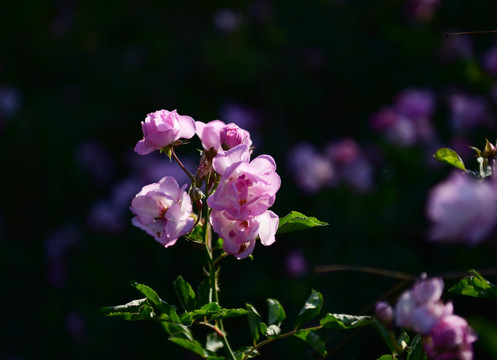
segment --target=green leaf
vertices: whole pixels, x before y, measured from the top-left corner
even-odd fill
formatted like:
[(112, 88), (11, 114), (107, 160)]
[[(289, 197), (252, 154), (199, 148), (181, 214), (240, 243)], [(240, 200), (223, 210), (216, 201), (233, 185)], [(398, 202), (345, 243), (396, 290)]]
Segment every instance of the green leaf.
[(395, 337), (391, 330), (387, 328), (384, 324), (380, 322), (376, 319), (373, 319), (372, 323), (371, 323), (373, 327), (381, 337), (392, 353), (396, 353), (398, 349), (397, 350), (397, 345), (398, 344), (394, 343)]
[(307, 300), (303, 307), (300, 311), (295, 322), (295, 329), (296, 329), (303, 324), (306, 323), (316, 317), (320, 313), (323, 303), (323, 297), (321, 293), (314, 290), (312, 290), (311, 294)]
[(212, 302), (212, 291), (210, 286), (209, 281), (206, 280), (201, 282), (197, 288), (197, 292), (196, 296), (197, 302), (197, 307), (201, 307), (211, 302)]
[(254, 345), (259, 339), (259, 325), (261, 321), (261, 316), (257, 311), (251, 304), (247, 303), (246, 303), (248, 323), (251, 335), (254, 342)]
[(204, 224), (197, 224), (199, 225), (195, 226), (192, 232), (186, 236), (187, 239), (194, 242), (199, 243), (204, 243), (205, 239), (205, 229), (203, 225)]
[(170, 320), (177, 323), (181, 322), (176, 312), (176, 307), (167, 303), (159, 297), (155, 290), (146, 285), (135, 282), (131, 282), (131, 286), (132, 286), (149, 300), (156, 310), (166, 315), (166, 320)]
[(453, 150), (449, 148), (442, 148), (438, 150), (437, 150), (433, 156), (435, 159), (441, 162), (448, 164), (464, 171), (466, 171), (465, 165), (459, 155)]
[(199, 342), (195, 340), (190, 340), (182, 338), (170, 337), (169, 340), (184, 348), (189, 350), (205, 358), (205, 357), (209, 355), (207, 353)]
[(450, 294), (451, 293), (479, 298), (483, 298), (488, 299), (497, 300), (497, 287), (489, 282), (475, 270), (470, 270), (471, 275), (462, 279), (455, 285), (448, 290)]
[(195, 309), (196, 303), (195, 293), (189, 283), (186, 282), (181, 275), (174, 281), (174, 287), (178, 298), (182, 307), (187, 311), (191, 311)]
[(191, 341), (193, 341), (193, 336), (188, 326), (169, 322), (159, 322), (172, 338), (182, 338)]
[(268, 330), (268, 326), (263, 322), (260, 322), (259, 325), (259, 329), (262, 334), (266, 336)]
[(377, 359), (379, 360), (395, 360), (395, 358), (391, 355), (383, 355), (379, 358)]
[(123, 305), (111, 306), (103, 307), (99, 310), (101, 314), (109, 317), (116, 317), (125, 320), (133, 321), (144, 320), (151, 320), (154, 316), (154, 311), (153, 307), (149, 304), (146, 298), (135, 300)]
[(426, 355), (423, 348), (422, 343), (422, 339), (420, 335), (416, 335), (407, 349), (407, 360), (424, 360), (426, 359)]
[(222, 308), (220, 312), (218, 314), (214, 315), (209, 319), (214, 320), (220, 320), (241, 316), (249, 314), (247, 313), (249, 312), (245, 309), (239, 308), (232, 309), (228, 309)]
[(206, 349), (214, 353), (218, 350), (222, 348), (224, 346), (220, 336), (217, 333), (213, 332), (207, 335), (206, 344)]
[(268, 325), (273, 325), (281, 326), (282, 322), (285, 320), (286, 316), (284, 309), (278, 300), (269, 298), (267, 299), (268, 309)]
[(254, 350), (253, 347), (249, 346), (243, 346), (235, 351), (234, 355), (237, 360), (241, 360), (245, 358), (246, 354), (250, 354), (248, 357), (249, 359), (257, 356), (261, 354), (257, 351), (259, 350)]
[(295, 332), (294, 336), (305, 341), (307, 343), (323, 357), (325, 357), (327, 353), (324, 342), (322, 340), (317, 333), (304, 329), (300, 329)]
[(371, 324), (373, 318), (369, 316), (357, 316), (342, 314), (334, 314), (328, 313), (321, 319), (320, 324), (323, 328), (334, 329), (350, 329), (365, 326)]
[(327, 223), (319, 220), (314, 217), (308, 217), (305, 215), (296, 211), (292, 211), (287, 215), (279, 220), (279, 226), (277, 232), (277, 234), (287, 233), (306, 229), (316, 227), (330, 225)]
[(188, 313), (192, 318), (194, 320), (203, 318), (207, 318), (211, 320), (217, 320), (230, 318), (245, 315), (249, 312), (245, 309), (238, 308), (234, 309), (229, 309), (221, 308), (218, 304), (213, 302), (205, 305), (200, 308), (201, 309), (196, 309)]

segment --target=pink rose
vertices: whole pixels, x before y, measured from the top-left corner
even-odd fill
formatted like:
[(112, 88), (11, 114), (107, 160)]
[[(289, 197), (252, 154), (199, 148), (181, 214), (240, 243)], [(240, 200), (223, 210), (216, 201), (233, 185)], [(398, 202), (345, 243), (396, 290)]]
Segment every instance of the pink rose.
[(424, 348), (430, 359), (443, 360), (457, 359), (462, 360), (472, 360), (473, 356), (472, 343), (476, 341), (477, 336), (473, 329), (468, 324), (465, 319), (456, 315), (450, 315), (442, 318), (433, 328), (430, 336), (424, 342)]
[(213, 210), (211, 214), (210, 219), (213, 229), (223, 240), (223, 247), (224, 251), (235, 256), (239, 259), (245, 258), (251, 254), (254, 248), (257, 236), (263, 245), (268, 246), (275, 242), (275, 236), (279, 223), (279, 217), (273, 212), (269, 210), (258, 216), (248, 218), (244, 220), (234, 219), (226, 212)]
[(144, 122), (141, 123), (144, 137), (136, 145), (134, 151), (141, 155), (144, 155), (163, 148), (182, 138), (188, 139), (194, 136), (196, 131), (195, 122), (191, 117), (179, 115), (176, 110), (171, 111), (161, 110), (148, 114)]
[(487, 182), (479, 182), (470, 176), (454, 172), (446, 181), (438, 185), (431, 190), (427, 205), (427, 215), (433, 223), (433, 227), (431, 231), (431, 237), (433, 241), (461, 242), (471, 245), (475, 245), (485, 239), (497, 224), (497, 194), (493, 185)]
[(144, 186), (132, 201), (130, 210), (135, 216), (132, 220), (132, 224), (140, 228), (149, 234), (157, 241), (165, 247), (173, 246), (178, 238), (193, 230), (194, 220), (192, 216), (192, 204), (189, 195), (185, 192), (186, 184), (180, 188), (174, 178), (166, 176), (162, 178), (159, 182)]
[(226, 124), (219, 120), (213, 120), (206, 124), (197, 120), (196, 124), (196, 133), (200, 139), (205, 150), (208, 150), (212, 148), (217, 151), (228, 150), (240, 144), (245, 144), (250, 147), (252, 143), (249, 132), (239, 127), (235, 123)]
[[(275, 202), (275, 195), (281, 184), (281, 180), (279, 176), (276, 172), (276, 165), (273, 158), (268, 155), (261, 155), (250, 162), (242, 161), (235, 162), (223, 169), (223, 173), (218, 186), (214, 193), (207, 200), (207, 204), (213, 209), (220, 211), (225, 211), (234, 219), (244, 220), (249, 217), (257, 216), (263, 214)], [(218, 164), (214, 163), (214, 169), (216, 170)]]

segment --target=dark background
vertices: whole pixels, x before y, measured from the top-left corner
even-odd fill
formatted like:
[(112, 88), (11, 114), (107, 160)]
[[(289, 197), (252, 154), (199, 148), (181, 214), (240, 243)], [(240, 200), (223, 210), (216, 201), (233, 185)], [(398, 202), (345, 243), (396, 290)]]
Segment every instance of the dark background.
[[(227, 122), (232, 109), (245, 111), (257, 154), (268, 153), (275, 158), (283, 182), (273, 209), (280, 217), (294, 209), (332, 224), (328, 227), (278, 237), (273, 247), (255, 246), (254, 261), (229, 258), (222, 263), (222, 305), (242, 308), (248, 301), (265, 314), (265, 298), (278, 298), (288, 312), (287, 330), (312, 288), (323, 292), (326, 313), (371, 314), (371, 308), (398, 280), (357, 272), (315, 273), (314, 266), (338, 264), (373, 266), (415, 274), (433, 274), (495, 267), (495, 241), (491, 238), (477, 247), (435, 244), (428, 241), (429, 223), (424, 212), (429, 189), (447, 177), (451, 170), (432, 161), (431, 155), (436, 146), (449, 146), (458, 136), (481, 148), (485, 137), (495, 139), (495, 123), (492, 119), (476, 129), (457, 135), (450, 126), (447, 93), (453, 89), (484, 97), (492, 114), (496, 104), (491, 95), (496, 79), (482, 67), (482, 56), (497, 43), (494, 34), (468, 36), (472, 51), (466, 56), (451, 55), (445, 31), (497, 30), (495, 1), (451, 0), (434, 7), (433, 16), (421, 17), (415, 13), (415, 2), (392, 0), (370, 1), (341, 0), (285, 1), (66, 1), (17, 1), (0, 4), (0, 129), (2, 194), (0, 198), (0, 260), (2, 275), (0, 359), (98, 359), (139, 358), (196, 359), (167, 340), (167, 335), (153, 323), (132, 323), (96, 316), (99, 306), (121, 304), (139, 297), (128, 284), (131, 279), (150, 285), (167, 301), (176, 303), (172, 282), (180, 274), (195, 287), (203, 278), (203, 251), (182, 240), (166, 250), (130, 224), (129, 201), (141, 187), (175, 171), (164, 159), (158, 169), (155, 155), (140, 157), (131, 151), (142, 135), (140, 125), (148, 112), (166, 108), (205, 122), (219, 118)], [(373, 165), (373, 189), (362, 193), (342, 184), (308, 194), (297, 186), (288, 154), (295, 144), (306, 140), (318, 148), (346, 137), (355, 139)], [(432, 143), (400, 147), (388, 142), (370, 127), (371, 116), (406, 88), (430, 88), (437, 100), (433, 122), (438, 138)], [(455, 312), (468, 318), (481, 335), (475, 346), (478, 359), (497, 359), (495, 345), (496, 319), (489, 316), (496, 305), (486, 301), (446, 296), (454, 301)], [(357, 332), (325, 333), (328, 349), (336, 359), (375, 359), (389, 350), (370, 328)], [(261, 359), (317, 357), (303, 341), (289, 338), (263, 348)], [(246, 319), (225, 321), (235, 347), (250, 343)], [(289, 255), (305, 258), (306, 267), (299, 275), (288, 271)], [(195, 165), (197, 141), (194, 146), (178, 149), (179, 156)], [(463, 160), (475, 167), (470, 154)], [(447, 279), (447, 287), (458, 279)]]

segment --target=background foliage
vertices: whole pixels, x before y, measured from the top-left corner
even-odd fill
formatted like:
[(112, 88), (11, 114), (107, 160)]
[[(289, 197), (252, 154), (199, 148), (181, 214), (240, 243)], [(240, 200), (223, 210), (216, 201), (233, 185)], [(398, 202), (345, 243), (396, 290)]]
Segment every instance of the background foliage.
[[(497, 29), (494, 0), (441, 2), (430, 19), (415, 17), (406, 1), (385, 0), (370, 2), (348, 0), (278, 1), (78, 1), (63, 0), (54, 2), (6, 2), (0, 9), (0, 137), (3, 193), (0, 204), (0, 261), (3, 276), (1, 357), (8, 359), (53, 358), (93, 359), (129, 357), (191, 359), (196, 358), (168, 341), (160, 327), (97, 317), (99, 306), (117, 304), (136, 297), (129, 280), (150, 284), (165, 299), (174, 303), (173, 280), (180, 274), (193, 285), (202, 281), (203, 252), (183, 240), (167, 251), (129, 223), (129, 194), (160, 177), (152, 160), (135, 156), (131, 149), (141, 137), (140, 123), (148, 112), (167, 108), (205, 122), (218, 118), (227, 121), (233, 108), (247, 111), (257, 154), (268, 153), (276, 159), (283, 182), (273, 210), (282, 216), (294, 209), (331, 223), (329, 227), (279, 236), (273, 247), (256, 246), (253, 261), (224, 260), (221, 277), (223, 306), (243, 307), (246, 301), (263, 310), (267, 298), (277, 298), (294, 318), (312, 288), (323, 292), (327, 312), (371, 315), (371, 306), (399, 281), (359, 272), (315, 273), (314, 266), (340, 264), (375, 266), (415, 274), (495, 267), (495, 239), (476, 247), (429, 243), (425, 204), (430, 189), (452, 171), (430, 158), (437, 144), (449, 145), (462, 136), (472, 145), (483, 147), (485, 137), (495, 140), (495, 119), (463, 134), (455, 133), (448, 122), (447, 94), (454, 89), (488, 98), (489, 113), (496, 113), (491, 94), (496, 79), (482, 67), (482, 57), (495, 43), (495, 35), (471, 36), (471, 56), (450, 58), (445, 31)], [(374, 165), (374, 188), (365, 194), (341, 185), (309, 194), (296, 187), (288, 154), (295, 144), (304, 140), (318, 147), (345, 137), (355, 138)], [(438, 100), (433, 122), (438, 134), (437, 142), (409, 147), (394, 146), (370, 128), (373, 113), (393, 101), (397, 93), (409, 88), (431, 88)], [(490, 302), (453, 296), (455, 307), (481, 335), (475, 346), (477, 359), (497, 358), (493, 335), (497, 329)], [(332, 358), (374, 359), (388, 350), (371, 328), (356, 332), (331, 332), (326, 343)], [(263, 348), (261, 359), (295, 358), (294, 353), (318, 357), (304, 343), (290, 339)], [(246, 323), (225, 321), (236, 346), (250, 341)], [(288, 271), (290, 259), (305, 260), (300, 273)], [(160, 171), (173, 171), (165, 160)], [(469, 152), (464, 163), (472, 163)]]

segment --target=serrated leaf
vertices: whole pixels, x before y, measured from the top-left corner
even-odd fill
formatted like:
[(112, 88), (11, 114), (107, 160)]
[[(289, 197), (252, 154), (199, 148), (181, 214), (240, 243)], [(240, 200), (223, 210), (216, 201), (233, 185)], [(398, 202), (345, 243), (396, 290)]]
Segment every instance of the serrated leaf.
[(193, 352), (205, 358), (205, 357), (209, 355), (207, 353), (199, 342), (195, 340), (190, 340), (182, 338), (170, 337), (169, 340), (184, 348)]
[(465, 165), (464, 164), (460, 156), (453, 150), (449, 148), (442, 148), (438, 150), (437, 150), (433, 156), (435, 159), (439, 161), (450, 165), (462, 170), (466, 171)]
[(259, 325), (261, 321), (261, 316), (257, 311), (251, 304), (247, 303), (246, 303), (248, 323), (251, 335), (254, 342), (255, 344), (259, 339), (259, 329), (260, 329)]
[(407, 360), (424, 360), (426, 359), (426, 355), (423, 348), (422, 343), (422, 339), (420, 335), (416, 335), (407, 349)]
[(241, 360), (245, 358), (247, 354), (249, 354), (248, 357), (249, 359), (260, 355), (259, 351), (250, 346), (243, 346), (235, 351), (234, 355), (237, 360)]
[(304, 329), (300, 329), (295, 332), (294, 336), (305, 341), (307, 343), (323, 357), (325, 357), (327, 353), (324, 342), (322, 340), (317, 333)]
[(303, 324), (306, 323), (314, 318), (319, 315), (323, 304), (323, 297), (321, 293), (317, 291), (312, 290), (311, 294), (300, 311), (295, 322), (295, 329), (296, 329)]
[(135, 300), (123, 305), (111, 306), (104, 307), (100, 309), (100, 313), (106, 316), (111, 317), (116, 317), (125, 320), (133, 321), (146, 320), (151, 320), (154, 316), (154, 310), (152, 306), (150, 306), (146, 298), (142, 299)]
[(328, 223), (321, 221), (314, 217), (309, 217), (301, 213), (296, 211), (292, 211), (287, 215), (279, 220), (279, 226), (277, 232), (277, 234), (287, 233), (306, 229), (316, 227), (324, 226), (329, 225)]
[(475, 270), (471, 270), (472, 275), (469, 276), (462, 279), (455, 285), (448, 290), (450, 294), (451, 293), (469, 296), (479, 298), (483, 298), (488, 299), (497, 300), (497, 287), (488, 281)]
[(169, 322), (159, 322), (172, 338), (182, 338), (191, 341), (193, 341), (193, 336), (188, 326)]
[(335, 314), (327, 313), (320, 321), (320, 325), (325, 328), (332, 329), (350, 329), (365, 326), (371, 324), (373, 318), (369, 316), (357, 316), (342, 314)]
[(181, 305), (185, 311), (191, 311), (195, 309), (196, 303), (196, 298), (195, 293), (189, 283), (185, 281), (181, 275), (173, 282), (176, 293)]
[(176, 309), (175, 306), (169, 304), (160, 298), (155, 290), (146, 285), (135, 282), (131, 282), (131, 286), (132, 286), (149, 300), (153, 306), (157, 308), (158, 310), (167, 314)]
[(269, 298), (267, 299), (268, 311), (268, 325), (276, 325), (279, 327), (285, 319), (286, 315), (283, 307), (278, 300)]

